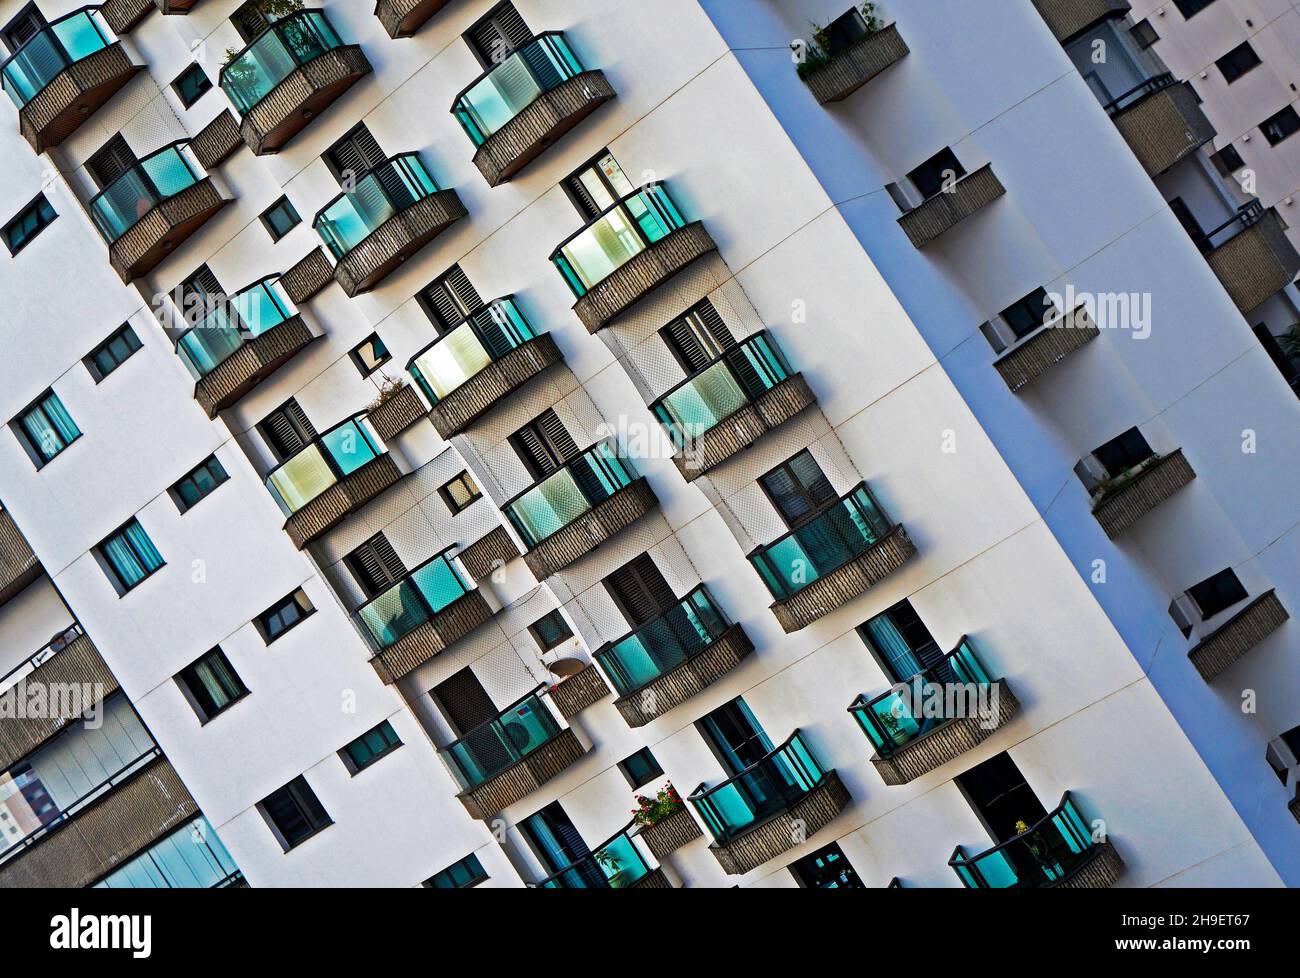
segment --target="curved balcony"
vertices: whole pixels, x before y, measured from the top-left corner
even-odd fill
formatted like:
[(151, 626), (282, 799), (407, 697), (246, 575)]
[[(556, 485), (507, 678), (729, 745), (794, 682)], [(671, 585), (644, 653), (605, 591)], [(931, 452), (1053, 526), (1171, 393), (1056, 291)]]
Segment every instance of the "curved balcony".
[(676, 446), (674, 461), (684, 478), (692, 482), (813, 404), (816, 400), (801, 374), (792, 373), (782, 353), (765, 330), (745, 339), (705, 368), (687, 378), (649, 405)]
[(909, 53), (909, 49), (898, 30), (895, 23), (872, 31), (868, 30), (856, 41), (833, 53), (818, 58), (810, 57), (808, 62), (801, 66), (800, 75), (820, 105), (843, 100)]
[(1208, 263), (1242, 313), (1248, 313), (1289, 284), (1300, 270), (1300, 254), (1287, 237), (1286, 225), (1275, 208), (1265, 208), (1257, 199), (1240, 209), (1236, 215), (1205, 235), (1204, 247)]
[(345, 45), (324, 13), (318, 9), (307, 9), (275, 21), (225, 64), (220, 73), (219, 84), (240, 114), (243, 139), (256, 155), (274, 154), (373, 68), (358, 45)]
[(1092, 513), (1110, 539), (1114, 539), (1194, 479), (1196, 474), (1179, 448), (1166, 456), (1155, 455), (1140, 465), (1103, 484), (1094, 500)]
[(656, 619), (596, 651), (593, 655), (619, 694), (614, 704), (630, 727), (640, 727), (680, 705), (734, 669), (753, 649), (752, 643), (739, 624), (731, 624), (704, 587), (700, 585)]
[(955, 759), (1005, 725), (1016, 713), (1020, 705), (1004, 679), (992, 680), (966, 637), (941, 662), (870, 700), (863, 694), (848, 708), (877, 752), (871, 761), (887, 785), (903, 785)]
[(455, 99), (451, 110), (476, 147), (474, 162), (491, 187), (509, 180), (616, 93), (599, 70), (585, 70), (561, 32), (547, 32), (533, 38), (490, 67)]
[(266, 477), (265, 484), (286, 517), (285, 529), (299, 550), (397, 482), (401, 475), (382, 443), (371, 429), (365, 416), (359, 415), (328, 430), (306, 447), (274, 468)]
[(352, 615), (375, 651), (372, 664), (385, 683), (393, 683), (438, 654), (491, 618), (492, 611), (479, 591), (469, 585), (448, 558), (449, 548), (422, 564), (355, 611)]
[(636, 833), (638, 837), (656, 858), (662, 862), (672, 853), (704, 835), (701, 829), (689, 810), (684, 805), (672, 813), (650, 824), (643, 824)]
[[(196, 383), (194, 396), (210, 417), (232, 406), (317, 338), (307, 328), (283, 288), (278, 275), (272, 275), (241, 291), (195, 311), (203, 314), (202, 319), (187, 328), (176, 339), (176, 351)], [(188, 310), (185, 314), (188, 321), (192, 318)]]
[(619, 200), (554, 250), (550, 258), (578, 300), (572, 308), (592, 334), (702, 255), (717, 249), (701, 222), (687, 223), (660, 181)]
[(342, 192), (315, 216), (314, 227), (336, 261), (334, 277), (349, 297), (371, 290), (406, 260), (467, 213), (454, 190), (440, 190), (415, 152), (392, 157), (357, 182), (355, 189)]
[(504, 399), (563, 358), (550, 334), (537, 334), (511, 295), (495, 300), (413, 356), (406, 367), (432, 406), (430, 417), (439, 434), (446, 440), (461, 432)]
[(773, 542), (753, 550), (748, 558), (776, 600), (770, 607), (786, 632), (795, 632), (859, 595), (906, 562), (916, 551), (903, 526), (892, 522), (876, 502), (865, 482), (846, 496)]
[(1203, 112), (1196, 93), (1188, 83), (1180, 82), (1167, 72), (1147, 80), (1105, 105), (1105, 110), (1150, 176), (1158, 176), (1214, 138), (1216, 131)]
[(974, 856), (967, 856), (961, 846), (957, 846), (949, 862), (966, 888), (1107, 888), (1115, 883), (1124, 865), (1109, 840), (1096, 842), (1067, 790), (1058, 807), (1037, 824), (1011, 839)]
[(725, 873), (740, 876), (812, 837), (835, 818), (849, 801), (849, 795), (835, 770), (824, 771), (796, 730), (786, 742), (746, 769), (712, 788), (701, 786), (689, 798), (716, 841), (709, 847)]
[(158, 0), (104, 0), (100, 10), (108, 24), (116, 34), (121, 35), (128, 33), (144, 19), (148, 13), (153, 11)]
[(189, 148), (188, 141), (182, 140), (164, 147), (140, 160), (90, 200), (87, 206), (90, 216), (109, 247), (110, 262), (124, 283), (129, 283), (152, 270), (169, 254), (229, 202), (222, 197)]
[(0, 67), (0, 83), (19, 111), (20, 132), (38, 154), (61, 144), (143, 68), (132, 64), (98, 7), (87, 7), (56, 20), (25, 42)]
[(0, 606), (10, 600), (41, 576), (43, 568), (7, 510), (0, 508)]
[(954, 227), (1005, 194), (1005, 189), (989, 164), (957, 180), (950, 191), (941, 191), (900, 216), (899, 223), (914, 247), (923, 248), (946, 233)]
[(657, 506), (657, 499), (644, 478), (638, 476), (630, 461), (602, 442), (590, 448), (535, 485), (501, 506), (526, 546), (525, 561), (539, 580), (547, 578), (585, 555)]
[(504, 710), (497, 717), (472, 729), (458, 740), (442, 750), (462, 790), (458, 796), (472, 817), (488, 820), (564, 771), (586, 753), (571, 729), (561, 727), (543, 696), (547, 685), (543, 684)]
[(1243, 609), (1200, 641), (1187, 655), (1206, 683), (1211, 681), (1284, 624), (1289, 619), (1289, 613), (1274, 591), (1270, 589), (1249, 602)]
[(632, 823), (620, 832), (596, 848), (589, 854), (532, 886), (536, 888), (558, 888), (573, 889), (596, 888), (672, 888), (660, 868), (652, 866), (631, 831)]
[(396, 39), (412, 36), (433, 16), (447, 4), (450, 0), (376, 0), (375, 14), (390, 37)]

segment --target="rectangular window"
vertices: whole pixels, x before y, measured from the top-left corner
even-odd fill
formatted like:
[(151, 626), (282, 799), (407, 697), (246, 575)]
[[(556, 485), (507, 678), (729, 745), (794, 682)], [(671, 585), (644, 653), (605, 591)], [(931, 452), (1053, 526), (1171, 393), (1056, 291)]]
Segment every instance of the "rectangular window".
[(1047, 319), (1056, 311), (1045, 290), (1040, 287), (1002, 311), (1000, 315), (1010, 328), (1016, 339), (1020, 339), (1044, 324)]
[[(534, 479), (540, 481), (580, 454), (575, 441), (553, 409), (549, 408), (540, 415), (509, 436), (511, 446)], [(597, 495), (592, 498), (601, 498)]]
[(382, 531), (344, 557), (344, 563), (360, 586), (367, 599), (374, 598), (406, 575), (406, 567)]
[(1277, 145), (1300, 129), (1300, 118), (1295, 109), (1289, 105), (1259, 125), (1265, 137), (1271, 145)]
[(249, 692), (220, 648), (213, 649), (176, 675), (176, 680), (201, 722), (205, 724), (245, 696)]
[(1237, 576), (1229, 567), (1187, 589), (1187, 594), (1195, 604), (1203, 620), (1208, 620), (1228, 608), (1247, 598), (1247, 592)]
[(636, 189), (624, 173), (616, 159), (605, 148), (589, 162), (565, 179), (563, 186), (571, 201), (586, 221), (590, 222), (621, 199), (633, 193)]
[(560, 610), (555, 609), (527, 627), (543, 653), (547, 652), (573, 636), (572, 631)]
[(285, 851), (289, 851), (333, 823), (304, 777), (300, 776), (262, 800), (258, 806)]
[(1104, 468), (1108, 476), (1112, 478), (1120, 476), (1149, 459), (1154, 453), (1146, 439), (1135, 426), (1095, 449), (1092, 454)]
[(203, 69), (201, 65), (196, 62), (188, 66), (175, 80), (172, 84), (172, 88), (185, 108), (191, 107), (199, 98), (213, 87), (211, 80)]
[(908, 176), (924, 201), (943, 191), (967, 173), (951, 149), (945, 148), (909, 173)]
[(179, 511), (184, 513), (230, 478), (215, 455), (209, 457), (170, 488), (169, 492)]
[(296, 400), (292, 399), (273, 411), (256, 426), (278, 462), (282, 462), (296, 454), (317, 438), (316, 430)]
[(618, 765), (623, 774), (628, 781), (631, 788), (636, 789), (663, 775), (663, 771), (650, 749), (645, 747), (621, 761)]
[(273, 241), (278, 241), (302, 221), (288, 198), (283, 196), (260, 215), (260, 219)]
[(1148, 20), (1143, 20), (1134, 24), (1130, 30), (1131, 35), (1135, 38), (1140, 49), (1147, 49), (1154, 45), (1160, 38), (1158, 33)]
[(439, 335), (444, 335), (458, 326), (471, 314), (484, 307), (484, 303), (479, 294), (459, 265), (455, 265), (419, 292), (415, 298), (431, 321)]
[(935, 666), (944, 659), (944, 653), (908, 600), (905, 599), (858, 627), (859, 633), (874, 654), (886, 675), (892, 683), (904, 683), (913, 677)]
[(1248, 42), (1244, 42), (1215, 61), (1228, 84), (1232, 84), (1243, 75), (1261, 64), (1261, 60)]
[(391, 355), (383, 341), (376, 333), (372, 334), (350, 352), (351, 359), (363, 377), (367, 377), (391, 359)]
[(481, 492), (471, 475), (467, 472), (462, 472), (438, 490), (453, 515), (460, 513), (472, 503), (482, 497)]
[(355, 775), (403, 744), (389, 722), (385, 720), (353, 741), (343, 747), (339, 754), (350, 774)]
[(97, 550), (106, 573), (119, 595), (125, 594), (166, 564), (138, 520), (133, 518), (129, 523), (98, 545)]
[(810, 452), (806, 448), (775, 469), (760, 477), (759, 482), (787, 526), (792, 529), (811, 519), (838, 500), (835, 490)]
[(1210, 6), (1215, 0), (1174, 0), (1175, 4), (1185, 19), (1188, 19)]
[(797, 860), (790, 865), (790, 870), (803, 888), (856, 888), (861, 889), (866, 888), (836, 842), (824, 847)]
[(471, 854), (432, 877), (425, 883), (425, 887), (453, 889), (460, 888), (471, 888), (489, 879), (476, 854)]
[(761, 760), (773, 751), (774, 746), (743, 699), (739, 696), (703, 717), (695, 724), (720, 762), (730, 775), (735, 775)]
[(124, 324), (88, 355), (83, 361), (98, 384), (135, 352), (141, 349), (141, 342), (129, 324)]
[(303, 590), (298, 589), (259, 615), (255, 624), (265, 643), (269, 645), (313, 613), (314, 608)]
[(340, 184), (350, 182), (352, 186), (371, 171), (386, 162), (387, 157), (365, 124), (361, 123), (327, 150), (323, 155), (323, 159)]
[(15, 255), (21, 250), (58, 216), (45, 196), (41, 194), (3, 227), (5, 242), (11, 255)]
[(18, 417), (13, 424), (38, 470), (57, 456), (74, 441), (81, 436), (81, 432), (53, 391), (47, 391), (41, 398)]
[(1211, 157), (1220, 173), (1225, 176), (1235, 172), (1246, 165), (1238, 150), (1231, 144), (1225, 146)]
[(499, 64), (513, 51), (532, 39), (533, 34), (511, 2), (506, 1), (495, 7), (484, 17), (477, 22), (462, 36), (484, 68)]

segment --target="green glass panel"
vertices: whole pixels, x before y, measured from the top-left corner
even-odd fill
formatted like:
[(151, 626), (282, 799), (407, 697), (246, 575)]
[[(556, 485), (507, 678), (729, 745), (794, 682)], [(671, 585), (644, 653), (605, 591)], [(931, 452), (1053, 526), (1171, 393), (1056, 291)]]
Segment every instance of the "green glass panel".
[(465, 790), (477, 787), (502, 770), (531, 753), (559, 734), (560, 727), (538, 695), (534, 693), (506, 711), (498, 718), (476, 728), (448, 748), (447, 752)]
[(243, 116), (301, 65), (343, 44), (325, 15), (318, 11), (303, 11), (277, 21), (223, 67), (220, 76), (220, 85)]
[(693, 795), (689, 799), (701, 815), (719, 843), (725, 843), (748, 826), (787, 810), (821, 782), (825, 774), (797, 731), (789, 740), (762, 759), (721, 784)]
[(202, 177), (202, 172), (186, 144), (167, 147), (139, 161), (93, 198), (88, 206), (92, 217), (102, 236), (111, 244), (134, 226), (162, 201), (197, 183)]
[(626, 198), (599, 217), (561, 247), (552, 258), (578, 296), (582, 295), (651, 244), (686, 223), (664, 188), (657, 184)]
[[(530, 548), (571, 523), (594, 506), (630, 483), (637, 477), (629, 461), (620, 457), (607, 445), (602, 443), (590, 449), (504, 507), (505, 512)], [(575, 470), (582, 472), (581, 486), (575, 475)]]
[(621, 696), (629, 695), (685, 662), (717, 640), (728, 627), (728, 622), (703, 588), (699, 588), (659, 617), (595, 655)]
[(453, 112), (475, 145), (480, 145), (541, 95), (584, 70), (561, 34), (546, 34), (535, 39), (507, 57), (461, 96), (453, 107)]
[(97, 8), (74, 13), (55, 21), (26, 42), (5, 62), (2, 70), (3, 86), (17, 107), (21, 108), (47, 87), (58, 74), (70, 65), (106, 47), (116, 39)]
[(416, 154), (410, 153), (393, 158), (358, 181), (354, 189), (344, 192), (321, 212), (314, 224), (317, 232), (336, 258), (342, 258), (394, 215), (436, 192), (438, 188)]

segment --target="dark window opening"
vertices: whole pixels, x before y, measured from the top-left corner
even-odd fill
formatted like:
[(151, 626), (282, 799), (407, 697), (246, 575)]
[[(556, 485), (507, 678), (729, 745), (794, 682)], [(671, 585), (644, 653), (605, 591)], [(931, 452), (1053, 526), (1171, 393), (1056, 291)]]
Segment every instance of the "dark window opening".
[(836, 842), (832, 843), (791, 863), (790, 869), (796, 880), (805, 888), (866, 888)]
[(839, 500), (836, 492), (809, 450), (805, 449), (759, 479), (760, 484), (788, 527), (793, 528), (811, 519)]
[(276, 834), (284, 850), (288, 851), (330, 825), (332, 821), (304, 777), (300, 775), (259, 803), (259, 807)]
[(488, 14), (473, 25), (463, 36), (482, 66), (486, 68), (500, 63), (514, 50), (532, 39), (533, 34), (511, 2), (506, 1), (491, 10)]
[(339, 753), (349, 773), (355, 775), (403, 745), (389, 721), (385, 720), (361, 736), (344, 746)]
[(220, 648), (214, 648), (179, 673), (176, 678), (191, 705), (202, 723), (208, 722), (248, 694), (248, 690)]
[(665, 774), (650, 749), (645, 747), (619, 762), (618, 766), (628, 782), (631, 788), (636, 789)]
[(273, 241), (278, 241), (301, 222), (299, 215), (287, 197), (282, 197), (260, 215), (260, 219)]
[(192, 470), (171, 487), (169, 491), (180, 512), (184, 513), (230, 478), (218, 459), (213, 455)]
[[(435, 686), (429, 693), (442, 714), (457, 736), (462, 736), (473, 729), (498, 717), (499, 711), (471, 668), (465, 667)], [(491, 754), (490, 744), (484, 747)], [(496, 759), (484, 757), (484, 761)], [(501, 747), (503, 758), (505, 749)]]
[(1246, 599), (1248, 595), (1246, 590), (1235, 573), (1231, 568), (1227, 568), (1187, 589), (1187, 594), (1195, 604), (1203, 620), (1209, 620), (1224, 610)]
[(1006, 308), (999, 315), (1007, 323), (1017, 339), (1021, 339), (1044, 324), (1056, 311), (1044, 288), (1040, 287)]
[[(956, 782), (996, 843), (1002, 843), (1020, 834), (1025, 828), (1034, 826), (1046, 817), (1047, 812), (1008, 754), (1003, 752), (955, 777)], [(1008, 851), (1009, 858), (1018, 854)]]
[(738, 698), (702, 717), (696, 724), (704, 738), (728, 774), (733, 776), (761, 760), (774, 750), (774, 746), (742, 698)]
[(677, 604), (677, 597), (650, 555), (645, 552), (606, 577), (602, 583), (631, 628), (636, 629), (662, 616), (663, 612)]
[(560, 610), (555, 609), (528, 626), (530, 632), (542, 652), (548, 652), (573, 636), (573, 632)]
[(299, 624), (314, 612), (314, 608), (303, 590), (298, 589), (259, 615), (255, 624), (264, 641), (268, 645)]
[(1249, 42), (1244, 42), (1215, 61), (1227, 84), (1231, 84), (1248, 72), (1262, 63), (1260, 59)]
[(945, 655), (908, 600), (904, 600), (859, 626), (859, 634), (873, 651), (882, 668), (893, 683), (905, 682), (912, 677), (937, 665)]
[(471, 314), (484, 307), (484, 302), (459, 265), (455, 265), (416, 295), (417, 301), (430, 319), (439, 335), (444, 335), (461, 324)]
[(1104, 468), (1109, 477), (1114, 478), (1121, 475), (1152, 457), (1154, 453), (1146, 439), (1135, 426), (1127, 430), (1094, 450), (1093, 455)]
[(344, 557), (344, 563), (368, 599), (375, 597), (406, 576), (407, 569), (382, 531)]
[(706, 299), (681, 317), (667, 325), (660, 331), (668, 348), (688, 375), (696, 374), (721, 357), (724, 352), (736, 346), (736, 341), (712, 303)]
[(45, 196), (41, 194), (4, 226), (4, 236), (6, 245), (11, 255), (15, 255), (30, 243), (37, 235), (54, 221), (57, 214)]
[(197, 102), (199, 98), (213, 87), (211, 80), (200, 64), (192, 63), (172, 83), (173, 90), (180, 100), (184, 108), (189, 108)]
[(447, 889), (470, 888), (481, 883), (489, 878), (476, 854), (471, 854), (430, 878), (424, 885), (428, 888), (443, 888)]
[(316, 439), (318, 433), (294, 398), (272, 412), (256, 426), (278, 462), (282, 462), (296, 454)]
[(549, 475), (580, 454), (576, 443), (552, 408), (547, 410), (512, 434), (509, 438), (512, 447), (521, 461), (535, 480), (540, 480)]
[(1289, 105), (1260, 124), (1261, 130), (1270, 144), (1275, 146), (1295, 133), (1300, 127), (1300, 115)]
[(101, 382), (135, 352), (141, 349), (142, 344), (135, 332), (129, 324), (124, 324), (97, 347), (83, 360), (97, 384)]
[(943, 191), (967, 173), (951, 148), (945, 148), (909, 173), (908, 177), (924, 199), (928, 199)]

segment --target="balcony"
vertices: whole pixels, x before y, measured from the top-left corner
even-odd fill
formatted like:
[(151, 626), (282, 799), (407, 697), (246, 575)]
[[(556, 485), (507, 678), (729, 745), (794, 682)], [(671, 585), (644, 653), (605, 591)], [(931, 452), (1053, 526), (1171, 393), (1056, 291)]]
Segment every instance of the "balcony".
[(373, 68), (359, 46), (344, 44), (323, 12), (310, 8), (275, 21), (222, 67), (218, 82), (241, 116), (241, 132), (246, 143), (257, 156), (275, 153)]
[[(204, 316), (179, 335), (176, 341), (177, 353), (195, 381), (195, 398), (211, 418), (235, 404), (316, 339), (307, 327), (285, 292), (278, 275), (268, 277), (229, 297), (222, 297), (209, 307), (195, 310)], [(186, 310), (187, 322), (192, 318)]]
[(601, 674), (594, 664), (588, 663), (577, 671), (550, 688), (550, 696), (558, 711), (565, 720), (571, 720), (585, 709), (609, 695), (611, 691)]
[(698, 258), (717, 248), (700, 221), (687, 224), (662, 183), (655, 183), (623, 198), (555, 249), (550, 258), (577, 298), (573, 309), (590, 333), (594, 333)]
[(908, 54), (910, 50), (898, 31), (896, 23), (885, 27), (863, 33), (858, 40), (830, 54), (810, 54), (807, 61), (799, 66), (800, 76), (821, 105), (843, 100)]
[(420, 27), (445, 6), (450, 0), (378, 0), (375, 7), (375, 12), (385, 30), (391, 38), (397, 39), (413, 36)]
[(411, 358), (406, 367), (432, 406), (429, 417), (444, 440), (460, 433), (508, 396), (564, 358), (550, 334), (537, 334), (511, 295), (493, 301), (450, 332), (438, 338)]
[(378, 399), (368, 407), (368, 416), (374, 430), (382, 440), (388, 441), (415, 424), (427, 415), (429, 410), (411, 385), (402, 380), (395, 386), (385, 385)]
[(1206, 235), (1204, 245), (1208, 262), (1234, 302), (1243, 313), (1250, 312), (1290, 283), (1300, 269), (1300, 255), (1285, 234), (1286, 226), (1274, 207), (1265, 209), (1257, 200), (1242, 208), (1237, 215)]
[(1081, 305), (1070, 313), (1061, 313), (1005, 351), (994, 362), (994, 366), (1012, 393), (1016, 393), (1099, 335), (1099, 329)]
[(1033, 0), (1034, 5), (1057, 40), (1063, 44), (1105, 19), (1122, 17), (1130, 11), (1128, 0)]
[(85, 8), (54, 21), (18, 48), (0, 67), (0, 83), (19, 111), (20, 132), (38, 154), (61, 144), (143, 68), (132, 64), (99, 8)]
[(473, 729), (443, 751), (462, 789), (458, 796), (472, 817), (488, 821), (509, 806), (521, 800), (579, 760), (587, 752), (571, 729), (561, 727), (542, 695), (547, 687), (543, 684), (506, 709), (496, 718)]
[(1290, 617), (1274, 590), (1270, 589), (1248, 603), (1246, 607), (1199, 642), (1188, 654), (1191, 661), (1206, 682), (1210, 682), (1276, 630)]
[(595, 849), (591, 853), (538, 883), (530, 885), (536, 888), (564, 888), (568, 889), (601, 888), (672, 888), (661, 868), (651, 866), (629, 826)]
[(726, 874), (742, 875), (811, 838), (837, 816), (851, 798), (836, 772), (823, 770), (796, 730), (786, 742), (740, 773), (711, 788), (700, 787), (688, 798), (716, 840), (709, 848)]
[(771, 543), (758, 548), (747, 556), (776, 600), (770, 607), (787, 634), (803, 628), (862, 593), (906, 562), (916, 551), (902, 524), (892, 523), (876, 502), (864, 482), (845, 497)]
[(491, 67), (457, 97), (451, 110), (477, 149), (473, 161), (491, 187), (497, 186), (509, 180), (615, 94), (601, 71), (584, 69), (562, 32), (547, 32), (534, 38)]
[(1094, 497), (1093, 514), (1110, 539), (1114, 539), (1194, 479), (1196, 474), (1183, 455), (1180, 448), (1165, 456), (1155, 455), (1144, 463), (1098, 486), (1100, 494)]
[[(79, 722), (83, 714), (117, 690), (119, 685), (93, 644), (78, 625), (73, 625), (55, 637), (40, 650), (0, 679), (0, 717), (6, 718), (0, 725), (0, 771), (10, 767), (73, 722)], [(22, 705), (28, 703), (27, 690), (28, 685), (48, 691), (67, 690), (70, 700), (33, 717), (26, 716)], [(85, 692), (94, 689), (93, 695), (86, 697)]]
[(126, 285), (150, 271), (229, 202), (221, 196), (191, 151), (187, 141), (179, 141), (143, 158), (90, 200), (87, 206), (90, 215), (109, 248), (110, 263)]
[(523, 558), (540, 581), (565, 568), (655, 508), (659, 502), (644, 478), (637, 475), (629, 460), (616, 454), (611, 447), (602, 443), (592, 447), (501, 507), (527, 548)]
[(0, 606), (10, 600), (41, 576), (43, 569), (27, 542), (17, 527), (8, 511), (0, 507)]
[(702, 584), (657, 618), (593, 654), (619, 695), (614, 704), (630, 728), (640, 727), (683, 703), (734, 669), (754, 648), (741, 626), (729, 622)]
[(651, 824), (643, 825), (637, 833), (640, 839), (656, 858), (662, 862), (669, 855), (703, 835), (699, 825), (684, 805), (675, 812)]
[(0, 887), (83, 888), (128, 860), (172, 830), (197, 817), (198, 807), (167, 759), (156, 747), (105, 783), (79, 807), (66, 811), (37, 834), (28, 837), (29, 842), (0, 866)]
[(1201, 109), (1195, 92), (1188, 83), (1179, 81), (1166, 72), (1144, 82), (1105, 105), (1105, 110), (1150, 176), (1158, 176), (1214, 138), (1216, 131)]
[(950, 191), (943, 191), (929, 198), (900, 217), (898, 222), (916, 248), (924, 247), (1004, 194), (1005, 190), (989, 164), (957, 180)]
[(815, 398), (801, 374), (792, 373), (781, 352), (765, 330), (747, 338), (699, 372), (688, 377), (649, 406), (662, 423), (677, 449), (673, 458), (683, 477), (692, 482), (815, 403)]
[(497, 526), (483, 537), (467, 546), (459, 552), (458, 559), (474, 580), (479, 581), (489, 578), (495, 570), (520, 556), (517, 545), (504, 526)]
[(375, 651), (371, 663), (384, 683), (394, 683), (456, 642), (490, 619), (493, 612), (477, 588), (471, 588), (443, 550), (355, 611), (353, 617)]
[(1298, 786), (1292, 799), (1288, 805), (1288, 809), (1291, 813), (1298, 823), (1300, 823), (1300, 786)]
[(282, 274), (281, 283), (290, 300), (296, 304), (302, 304), (316, 295), (333, 281), (333, 268), (322, 247), (317, 246)]
[(205, 169), (211, 170), (226, 160), (240, 147), (244, 145), (237, 121), (229, 109), (223, 109), (219, 115), (201, 129), (193, 138), (190, 145), (195, 157)]
[(1024, 833), (974, 856), (967, 856), (961, 846), (957, 846), (949, 862), (966, 888), (1107, 888), (1114, 884), (1122, 871), (1123, 863), (1109, 840), (1096, 841), (1067, 791), (1057, 809)]
[(871, 761), (887, 785), (903, 785), (957, 758), (1002, 727), (1018, 712), (1019, 703), (1004, 679), (992, 680), (966, 637), (941, 662), (870, 700), (863, 694), (848, 708), (877, 752)]
[(350, 298), (372, 289), (400, 265), (467, 213), (454, 190), (440, 190), (415, 153), (406, 153), (391, 158), (357, 182), (354, 190), (343, 192), (317, 214), (313, 225), (336, 261), (334, 277)]
[(285, 529), (296, 546), (301, 549), (399, 480), (402, 475), (381, 442), (371, 429), (365, 416), (359, 415), (332, 428), (289, 459), (275, 467), (264, 482), (286, 517)]
[(120, 35), (127, 33), (142, 21), (148, 13), (155, 9), (155, 0), (105, 0), (100, 9), (106, 22), (114, 32)]

